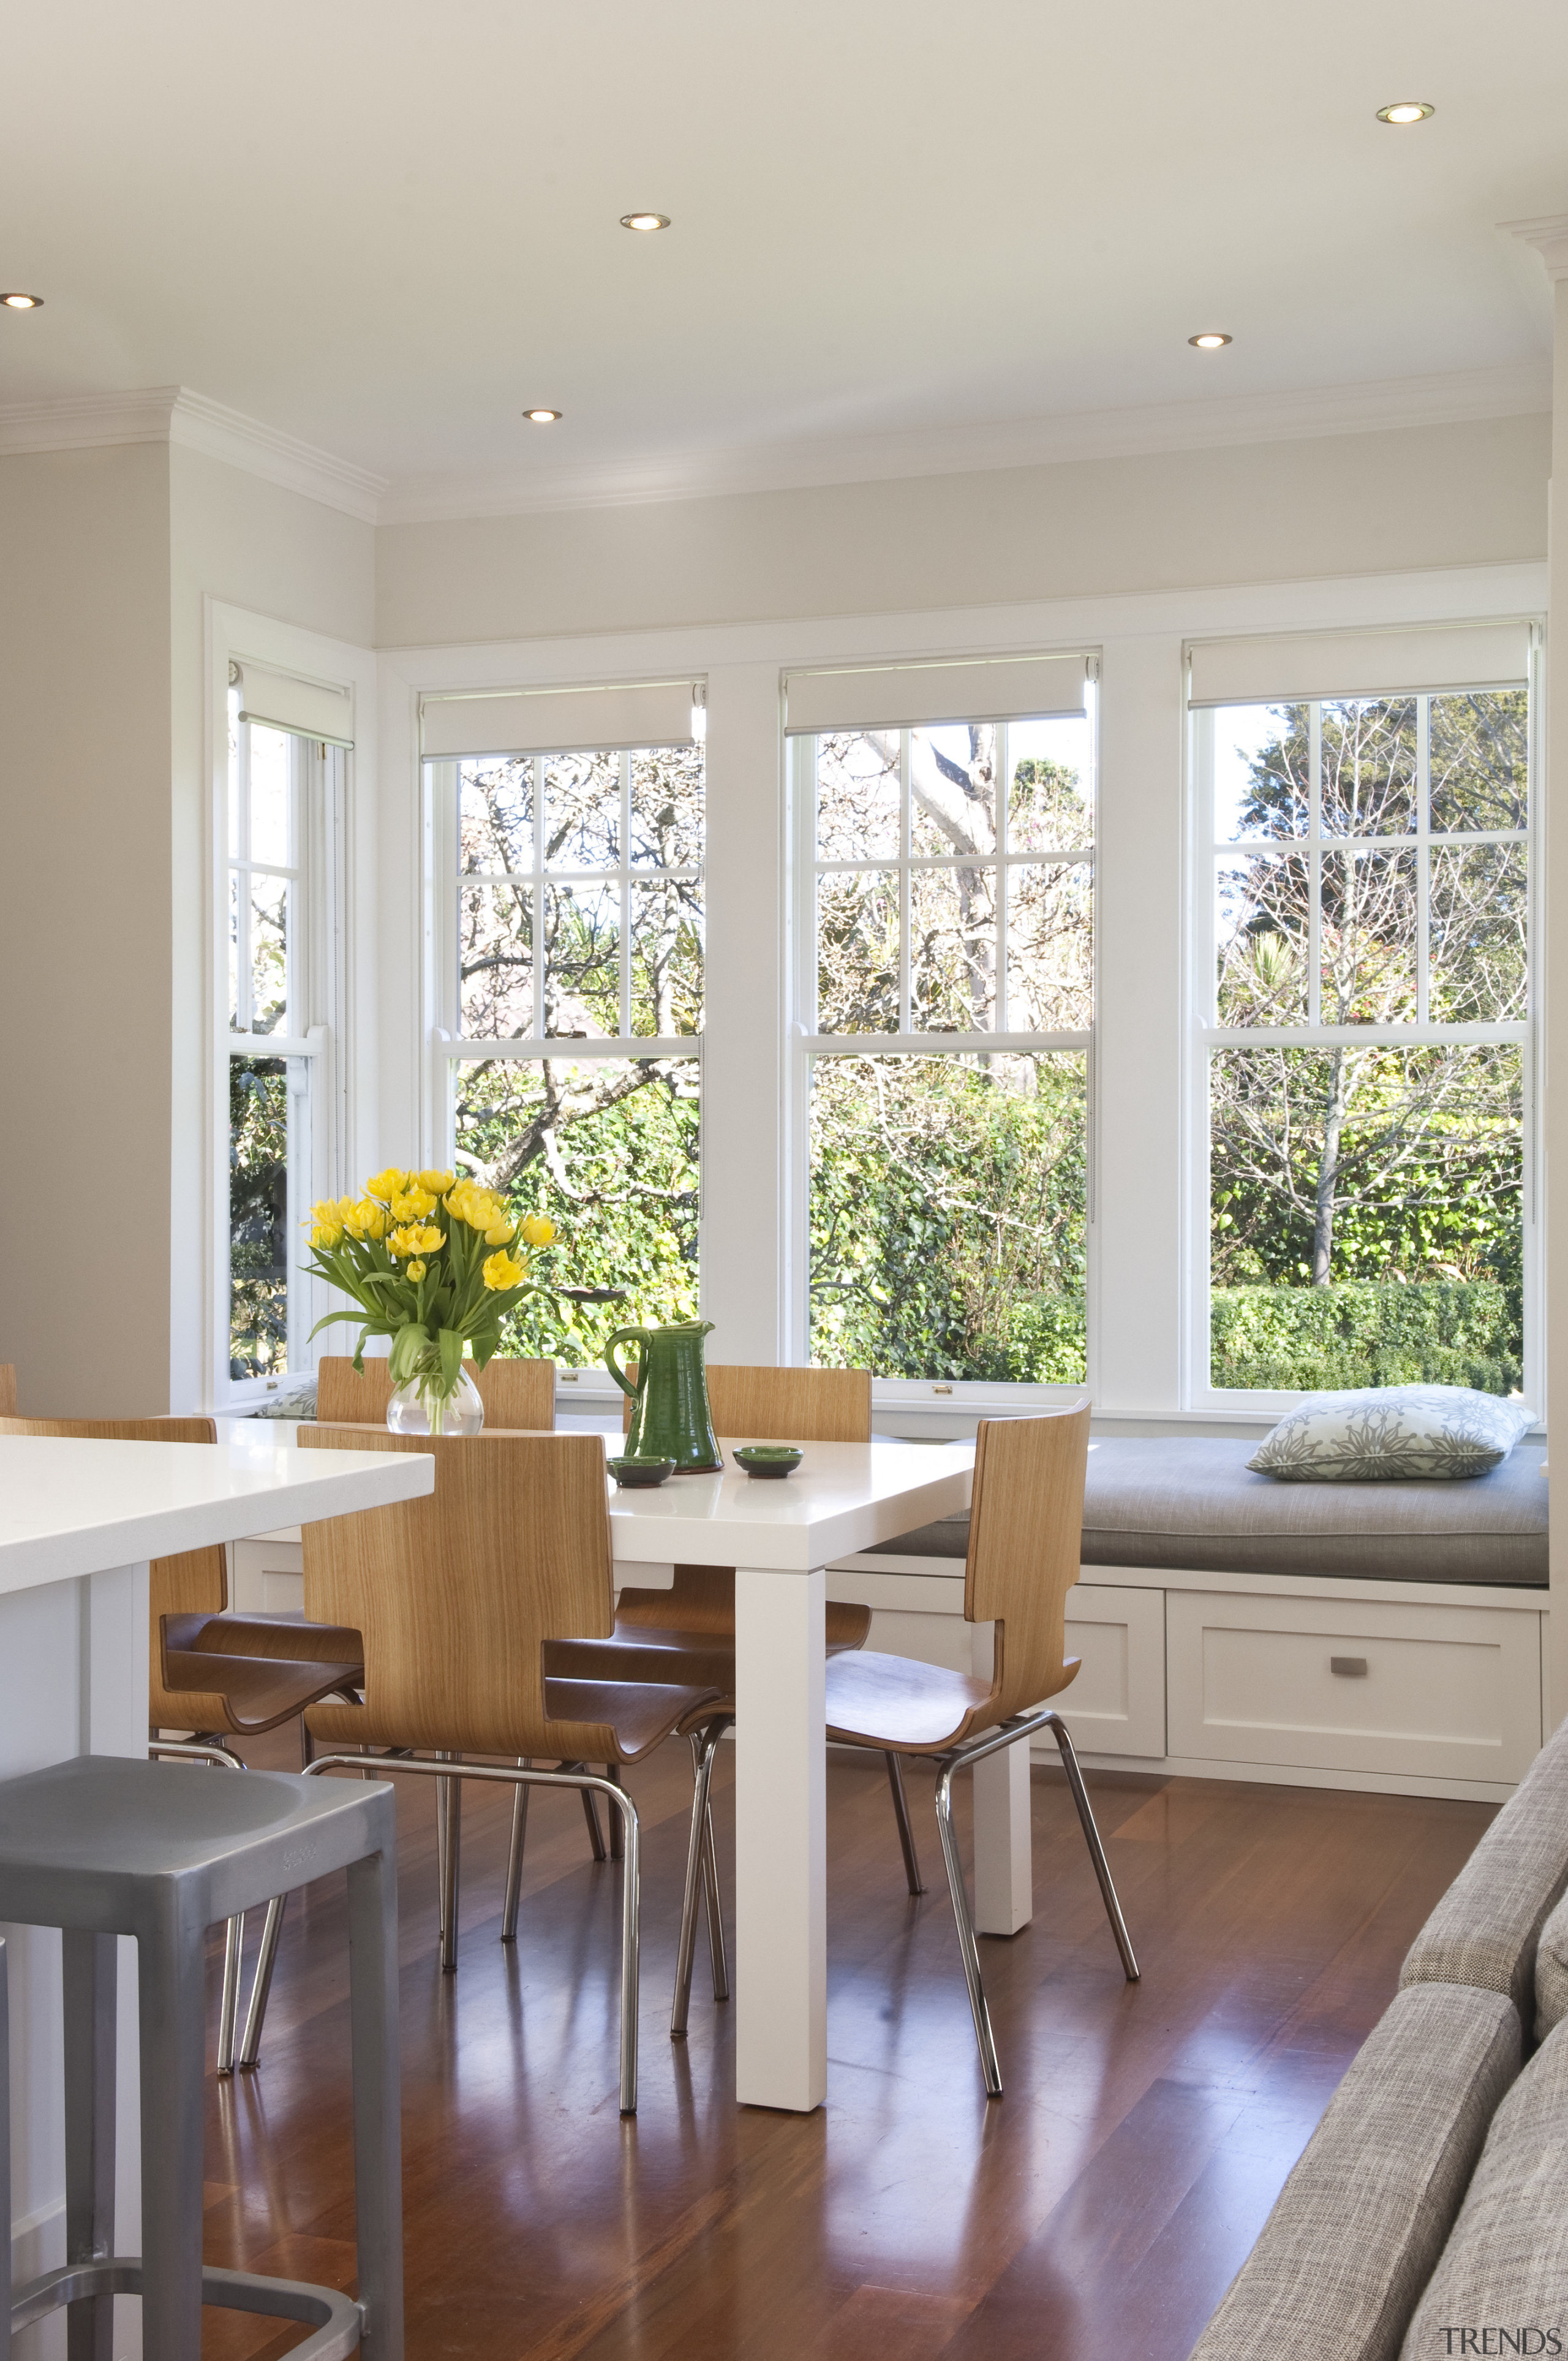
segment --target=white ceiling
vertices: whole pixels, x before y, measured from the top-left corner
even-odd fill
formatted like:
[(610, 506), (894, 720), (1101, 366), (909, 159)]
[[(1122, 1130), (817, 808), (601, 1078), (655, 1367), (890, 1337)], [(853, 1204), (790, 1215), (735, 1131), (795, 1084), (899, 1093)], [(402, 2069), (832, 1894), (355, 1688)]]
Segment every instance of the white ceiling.
[[(1495, 16), (1466, 0), (1322, 0), (1289, 6), (1250, 0), (1124, 0), (1097, 8), (1038, 0), (801, 0), (776, 13), (727, 0), (275, 0), (264, 10), (219, 0), (57, 0), (9, 12), (0, 201), (0, 285), (46, 296), (37, 315), (0, 314), (0, 403), (181, 384), (440, 503), (466, 484), (535, 493), (680, 481), (826, 479), (1020, 453), (1052, 423), (1191, 404), (1247, 416), (1311, 390), (1455, 379), (1460, 410), (1536, 406), (1548, 339), (1547, 285), (1538, 259), (1496, 225), (1568, 209), (1568, 6), (1527, 0)], [(1436, 103), (1431, 123), (1397, 132), (1373, 119), (1377, 104), (1409, 96)], [(674, 216), (661, 236), (629, 235), (617, 216), (644, 205)], [(1187, 335), (1217, 325), (1236, 340), (1217, 357), (1190, 350)], [(528, 402), (565, 411), (553, 429), (521, 424)]]

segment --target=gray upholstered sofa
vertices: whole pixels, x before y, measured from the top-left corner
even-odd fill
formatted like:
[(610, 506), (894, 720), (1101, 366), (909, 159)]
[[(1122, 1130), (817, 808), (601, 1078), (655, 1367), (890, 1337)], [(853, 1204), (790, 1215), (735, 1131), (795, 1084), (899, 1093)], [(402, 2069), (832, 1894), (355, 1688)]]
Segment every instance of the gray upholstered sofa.
[[(1547, 1486), (1541, 1478), (1546, 1446), (1521, 1443), (1490, 1475), (1464, 1481), (1288, 1483), (1246, 1468), (1255, 1444), (1222, 1438), (1116, 1438), (1091, 1444), (1087, 1469), (1082, 1551), (1083, 1565), (1544, 1587), (1547, 1584)], [(968, 1515), (941, 1520), (883, 1545), (874, 1554), (962, 1559), (967, 1552)]]
[(1568, 2353), (1568, 1723), (1547, 1744), (1422, 1930), (1405, 1961), (1398, 1992), (1347, 2072), (1250, 2254), (1195, 2349), (1191, 2361), (1257, 2361), (1257, 2356), (1293, 2354), (1342, 2361), (1414, 2361), (1463, 2353)]

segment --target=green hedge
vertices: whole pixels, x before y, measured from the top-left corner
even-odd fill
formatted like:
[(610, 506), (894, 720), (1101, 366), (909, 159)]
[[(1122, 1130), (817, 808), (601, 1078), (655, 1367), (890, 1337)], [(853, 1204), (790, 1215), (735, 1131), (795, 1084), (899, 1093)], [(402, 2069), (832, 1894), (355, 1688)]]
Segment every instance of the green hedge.
[(1217, 1289), (1212, 1294), (1212, 1382), (1218, 1388), (1323, 1390), (1423, 1382), (1461, 1385), (1503, 1395), (1522, 1386), (1520, 1306), (1517, 1291), (1492, 1281), (1408, 1284), (1348, 1281), (1320, 1289), (1259, 1286)]

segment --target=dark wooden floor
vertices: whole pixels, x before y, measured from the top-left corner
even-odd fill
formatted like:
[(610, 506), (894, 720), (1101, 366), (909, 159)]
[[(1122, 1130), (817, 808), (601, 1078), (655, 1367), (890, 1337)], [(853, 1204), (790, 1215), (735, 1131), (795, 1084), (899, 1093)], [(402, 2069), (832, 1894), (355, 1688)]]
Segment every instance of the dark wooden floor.
[[(931, 1892), (907, 1898), (880, 1761), (835, 1757), (830, 1769), (829, 2103), (808, 2120), (734, 2107), (732, 2009), (713, 2006), (700, 1949), (690, 2040), (672, 2046), (665, 2026), (690, 1775), (684, 1746), (631, 1776), (646, 1826), (641, 2113), (630, 2124), (616, 2111), (616, 1872), (591, 1865), (576, 1799), (535, 1794), (520, 1944), (498, 1943), (507, 1803), (473, 1787), (466, 1797), (461, 1971), (444, 1980), (436, 1970), (433, 1800), (423, 1783), (400, 1788), (405, 2187), (410, 2361), (992, 2361), (1184, 2360), (1360, 2041), (1391, 1997), (1404, 1949), (1492, 1816), (1486, 1806), (1267, 1786), (1101, 1775), (1091, 1782), (1145, 1981), (1125, 1987), (1060, 1774), (1035, 1773), (1036, 1921), (1014, 1939), (981, 1945), (1007, 2094), (984, 2102), (923, 1770), (911, 1782)], [(349, 2285), (354, 2268), (342, 1881), (325, 1881), (291, 1905), (261, 2070), (211, 2088), (207, 2257)], [(299, 2340), (238, 2316), (207, 2313), (209, 2361), (269, 2361)], [(731, 1828), (728, 1749), (716, 1790), (722, 1850)], [(291, 1764), (293, 1742), (257, 1758)]]

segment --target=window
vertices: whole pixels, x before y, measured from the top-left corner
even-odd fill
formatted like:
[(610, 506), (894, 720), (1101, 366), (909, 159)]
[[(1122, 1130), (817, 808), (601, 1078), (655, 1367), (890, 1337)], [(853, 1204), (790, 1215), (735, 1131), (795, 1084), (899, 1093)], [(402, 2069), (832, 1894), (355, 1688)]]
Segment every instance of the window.
[(304, 1224), (312, 1201), (330, 1187), (332, 1127), (322, 1088), (335, 938), (330, 920), (342, 755), (338, 748), (253, 718), (244, 709), (245, 683), (237, 677), (229, 693), (229, 760), (225, 840), (227, 1191), (221, 1292), (226, 1308), (227, 1384), (217, 1388), (220, 1401), (267, 1391), (314, 1364), (308, 1336), (317, 1312), (314, 1285), (302, 1271)]
[(1526, 1386), (1529, 1291), (1525, 1188), (1530, 1104), (1530, 709), (1522, 685), (1216, 706), (1194, 713), (1194, 752), (1202, 796), (1207, 922), (1198, 929), (1211, 1283), (1205, 1376), (1212, 1389), (1273, 1391), (1421, 1381), (1459, 1383), (1507, 1394)]
[[(1093, 995), (1093, 727), (1082, 659), (1036, 667), (1069, 674), (1073, 711), (795, 731), (792, 761), (800, 891), (795, 989), (801, 1032), (797, 1105), (806, 1165), (806, 1360), (871, 1367), (881, 1378), (1075, 1384), (1085, 1378), (1088, 1116)], [(883, 699), (941, 699), (937, 667), (883, 675)], [(965, 686), (979, 701), (988, 667), (964, 664)], [(830, 679), (811, 694), (853, 703)], [(804, 702), (789, 683), (791, 726)]]
[[(568, 1287), (532, 1300), (513, 1315), (503, 1349), (553, 1356), (574, 1368), (598, 1362), (608, 1333), (627, 1321), (690, 1319), (697, 1316), (703, 955), (704, 753), (698, 740), (679, 742), (465, 757), (428, 763), (441, 890), (434, 996), (442, 1028), (436, 1151), (503, 1192), (520, 1213), (547, 1213), (570, 1241)], [(682, 689), (681, 720), (689, 728), (690, 685)], [(587, 691), (570, 701), (591, 722)]]

